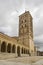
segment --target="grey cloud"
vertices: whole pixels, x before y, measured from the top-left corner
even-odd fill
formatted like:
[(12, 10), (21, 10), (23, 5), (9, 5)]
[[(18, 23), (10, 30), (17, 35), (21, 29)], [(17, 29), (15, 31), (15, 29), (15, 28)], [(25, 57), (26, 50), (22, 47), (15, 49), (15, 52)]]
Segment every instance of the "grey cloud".
[(43, 34), (43, 29), (42, 31), (43, 25), (43, 11), (42, 13), (43, 9), (43, 6), (41, 6), (41, 9), (40, 7), (36, 13), (35, 12), (34, 21), (34, 31), (36, 36)]
[(34, 41), (35, 45), (39, 47), (38, 50), (43, 51), (43, 33), (42, 35), (36, 36), (34, 39)]

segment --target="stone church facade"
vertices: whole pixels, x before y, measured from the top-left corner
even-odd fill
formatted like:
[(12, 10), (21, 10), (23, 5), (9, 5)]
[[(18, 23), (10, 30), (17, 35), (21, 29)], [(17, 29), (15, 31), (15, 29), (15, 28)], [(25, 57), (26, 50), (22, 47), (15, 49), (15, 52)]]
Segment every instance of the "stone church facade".
[(19, 37), (10, 37), (2, 33), (0, 33), (0, 53), (4, 54), (2, 53), (7, 54), (13, 54), (15, 57), (20, 56), (26, 56), (31, 55), (29, 56), (34, 55), (34, 47), (33, 34), (33, 30), (32, 17), (29, 11), (26, 11), (26, 12), (20, 15), (19, 18)]

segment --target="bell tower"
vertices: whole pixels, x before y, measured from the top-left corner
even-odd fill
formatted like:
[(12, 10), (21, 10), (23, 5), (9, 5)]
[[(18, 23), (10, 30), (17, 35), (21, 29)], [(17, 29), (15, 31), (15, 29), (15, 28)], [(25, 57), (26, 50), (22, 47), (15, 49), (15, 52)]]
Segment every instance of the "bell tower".
[(22, 41), (22, 45), (23, 44), (29, 47), (30, 50), (31, 48), (30, 52), (34, 52), (33, 51), (32, 49), (34, 49), (33, 46), (34, 46), (33, 39), (33, 26), (32, 21), (32, 17), (29, 11), (25, 11), (25, 13), (23, 13), (23, 14), (19, 16), (19, 37), (20, 37)]
[[(23, 36), (25, 39), (26, 37), (31, 38), (29, 37), (33, 38), (33, 30), (32, 21), (32, 17), (29, 12), (28, 10), (27, 12), (26, 12), (23, 14), (19, 16), (19, 36)], [(29, 40), (29, 39), (28, 38), (28, 40)]]

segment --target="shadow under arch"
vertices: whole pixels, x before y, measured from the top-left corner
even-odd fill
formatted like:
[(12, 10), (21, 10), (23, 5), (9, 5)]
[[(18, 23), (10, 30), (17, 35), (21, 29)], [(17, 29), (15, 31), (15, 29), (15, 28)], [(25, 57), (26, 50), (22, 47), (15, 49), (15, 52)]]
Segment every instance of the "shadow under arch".
[(24, 49), (24, 55), (25, 53), (25, 47)]
[(7, 48), (7, 52), (10, 53), (11, 53), (11, 43), (8, 43)]
[(1, 52), (6, 52), (6, 42), (4, 40), (1, 45)]
[(17, 46), (17, 53), (19, 57), (20, 55), (20, 46)]
[(12, 53), (15, 53), (16, 49), (16, 46), (14, 44), (12, 47)]
[(23, 48), (22, 46), (21, 51), (22, 55), (24, 53)]

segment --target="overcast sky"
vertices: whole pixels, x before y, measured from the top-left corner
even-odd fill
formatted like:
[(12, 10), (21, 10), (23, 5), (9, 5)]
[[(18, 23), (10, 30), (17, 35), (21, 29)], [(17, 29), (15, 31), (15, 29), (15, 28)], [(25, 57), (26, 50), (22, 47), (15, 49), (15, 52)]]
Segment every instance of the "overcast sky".
[(43, 0), (0, 0), (0, 32), (2, 32), (9, 35), (10, 36), (14, 36), (18, 35), (18, 29), (19, 31), (18, 25), (19, 27), (18, 23), (19, 25), (19, 20), (18, 16), (23, 13), (25, 12), (25, 10), (30, 12), (33, 18), (33, 24), (34, 36), (34, 40), (36, 45), (40, 46), (40, 50), (43, 50)]

